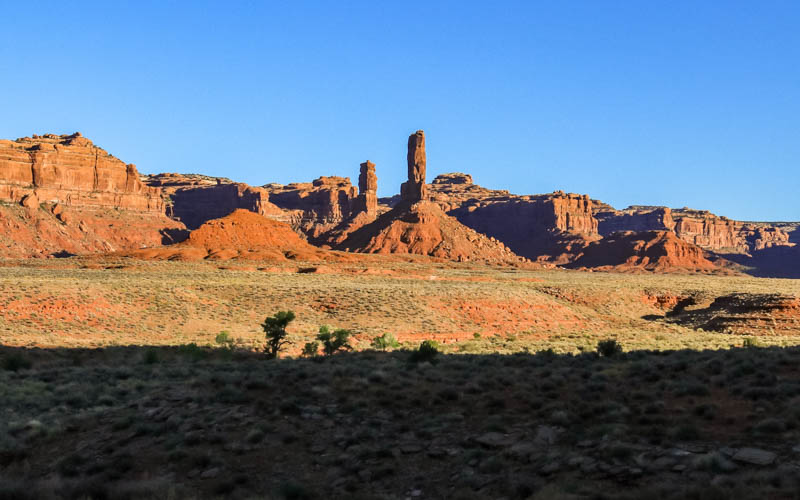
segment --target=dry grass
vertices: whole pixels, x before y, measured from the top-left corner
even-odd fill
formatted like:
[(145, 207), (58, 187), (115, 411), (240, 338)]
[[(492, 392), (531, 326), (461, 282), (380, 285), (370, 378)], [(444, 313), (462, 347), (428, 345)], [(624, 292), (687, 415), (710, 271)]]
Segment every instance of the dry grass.
[[(263, 339), (258, 324), (275, 311), (291, 309), (299, 316), (291, 328), (294, 354), (323, 324), (355, 330), (358, 345), (385, 332), (393, 332), (399, 340), (414, 343), (434, 337), (451, 350), (473, 352), (511, 352), (552, 348), (557, 352), (577, 352), (594, 346), (599, 338), (614, 337), (630, 349), (722, 348), (741, 345), (745, 337), (765, 331), (706, 332), (651, 318), (665, 313), (644, 299), (649, 296), (701, 293), (712, 297), (736, 292), (800, 294), (799, 281), (740, 277), (633, 275), (563, 271), (534, 271), (437, 264), (377, 262), (368, 268), (361, 266), (321, 267), (319, 272), (298, 272), (296, 267), (255, 268), (233, 263), (222, 268), (212, 263), (148, 262), (125, 260), (102, 262), (67, 259), (56, 261), (31, 261), (0, 269), (0, 343), (8, 345), (87, 347), (119, 345), (172, 345), (190, 343), (209, 344), (220, 331), (227, 331), (244, 345), (258, 346)], [(794, 345), (800, 343), (800, 325), (759, 339), (765, 345)]]

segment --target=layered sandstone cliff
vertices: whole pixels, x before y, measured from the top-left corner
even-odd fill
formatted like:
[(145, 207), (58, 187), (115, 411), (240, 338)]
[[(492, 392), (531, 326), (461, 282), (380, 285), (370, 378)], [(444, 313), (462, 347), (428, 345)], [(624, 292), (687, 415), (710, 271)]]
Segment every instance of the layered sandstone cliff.
[(48, 134), (18, 139), (14, 141), (0, 140), (0, 201), (35, 203), (57, 203), (73, 207), (113, 208), (160, 214), (164, 212), (165, 203), (160, 190), (151, 188), (142, 183), (135, 165), (126, 164), (95, 145), (79, 133), (69, 135)]
[(601, 235), (608, 236), (619, 231), (672, 231), (679, 239), (717, 253), (751, 255), (755, 252), (777, 246), (793, 246), (789, 231), (782, 227), (765, 223), (751, 223), (736, 221), (705, 211), (685, 208), (679, 209), (672, 209), (665, 207), (641, 206), (632, 206), (622, 210), (617, 210), (605, 204), (595, 203), (595, 216), (599, 221), (599, 231)]
[(351, 183), (349, 177), (323, 176), (310, 183), (292, 183), (287, 185), (269, 184), (263, 186), (269, 196), (270, 201), (290, 214), (290, 224), (295, 230), (303, 233), (311, 240), (315, 240), (321, 235), (337, 227), (352, 215), (358, 191)]
[(223, 217), (240, 208), (261, 215), (286, 220), (290, 216), (269, 201), (269, 192), (265, 189), (231, 181), (224, 178), (217, 178), (193, 174), (183, 174), (166, 173), (146, 176), (145, 181), (149, 186), (160, 188), (169, 201), (166, 213), (184, 223), (188, 229), (196, 229), (207, 221)]
[(184, 236), (184, 225), (165, 216), (165, 203), (160, 190), (143, 184), (135, 166), (121, 161), (77, 133), (70, 135), (45, 135), (0, 142), (0, 257), (9, 258), (45, 257), (127, 250), (178, 241)]
[(567, 266), (574, 268), (588, 268), (621, 272), (634, 272), (649, 271), (653, 272), (722, 273), (730, 272), (723, 262), (715, 262), (713, 256), (696, 245), (683, 241), (669, 231), (652, 231), (636, 232), (630, 231), (617, 233), (589, 244), (582, 251), (582, 255)]
[(428, 187), (429, 197), (451, 216), (455, 217), (458, 221), (476, 231), (501, 241), (517, 254), (532, 260), (561, 264), (571, 261), (574, 257), (576, 249), (598, 238), (598, 222), (593, 215), (592, 200), (586, 195), (578, 195), (559, 191), (543, 195), (514, 195), (504, 190), (490, 190), (474, 184), (470, 175), (459, 173), (439, 175)]

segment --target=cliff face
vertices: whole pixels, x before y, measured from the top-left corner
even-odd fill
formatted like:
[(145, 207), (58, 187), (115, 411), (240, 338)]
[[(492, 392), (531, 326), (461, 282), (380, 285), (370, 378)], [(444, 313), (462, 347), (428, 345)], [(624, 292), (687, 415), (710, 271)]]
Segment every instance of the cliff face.
[(47, 135), (0, 142), (0, 203), (0, 226), (0, 257), (11, 258), (41, 257), (126, 250), (159, 245), (180, 240), (185, 234), (183, 225), (165, 216), (165, 203), (160, 190), (143, 184), (134, 165), (127, 165), (77, 133), (72, 135)]
[(631, 232), (618, 232), (601, 240), (593, 242), (586, 246), (581, 256), (568, 266), (574, 268), (589, 268), (622, 272), (640, 272), (644, 271), (659, 272), (713, 273), (728, 272), (718, 262), (714, 262), (711, 255), (696, 245), (683, 241), (669, 231), (653, 231)]
[(615, 210), (609, 206), (602, 206), (597, 209), (595, 215), (598, 220), (598, 232), (603, 236), (608, 236), (616, 232), (625, 231), (674, 231), (676, 225), (670, 208), (664, 207), (631, 207), (625, 210)]
[(718, 216), (707, 211), (686, 209), (671, 209), (664, 207), (651, 207), (635, 206), (622, 210), (616, 210), (607, 205), (598, 204), (594, 214), (599, 221), (599, 231), (602, 236), (608, 236), (619, 231), (672, 231), (679, 239), (717, 253), (750, 255), (755, 252), (776, 246), (792, 246), (789, 231), (782, 227), (765, 223), (745, 223)]
[(559, 191), (544, 195), (513, 195), (504, 190), (490, 190), (473, 184), (471, 176), (459, 173), (439, 175), (428, 188), (431, 199), (458, 221), (476, 231), (501, 241), (517, 254), (530, 259), (557, 264), (568, 262), (574, 257), (574, 250), (586, 242), (598, 239), (598, 221), (594, 218), (592, 200), (586, 195), (578, 195)]
[(150, 186), (160, 188), (170, 200), (170, 204), (167, 208), (168, 214), (179, 220), (190, 229), (196, 229), (207, 221), (226, 216), (238, 209), (244, 209), (260, 215), (281, 219), (288, 219), (288, 215), (269, 201), (269, 193), (265, 189), (231, 181), (227, 179), (188, 174), (159, 174), (146, 177), (145, 182)]
[(77, 133), (72, 135), (57, 135), (49, 134), (18, 139), (14, 141), (0, 140), (0, 200), (15, 203), (28, 198), (27, 204), (31, 205), (37, 202), (58, 203), (68, 206), (124, 209), (157, 214), (163, 213), (165, 205), (160, 190), (144, 186), (134, 165), (124, 163)]
[(286, 185), (270, 184), (263, 186), (269, 196), (270, 201), (282, 209), (290, 212), (290, 223), (295, 230), (304, 233), (311, 241), (322, 234), (335, 228), (352, 215), (355, 207), (358, 193), (356, 187), (352, 185), (349, 178), (332, 176), (327, 178), (323, 176), (310, 183), (294, 183)]

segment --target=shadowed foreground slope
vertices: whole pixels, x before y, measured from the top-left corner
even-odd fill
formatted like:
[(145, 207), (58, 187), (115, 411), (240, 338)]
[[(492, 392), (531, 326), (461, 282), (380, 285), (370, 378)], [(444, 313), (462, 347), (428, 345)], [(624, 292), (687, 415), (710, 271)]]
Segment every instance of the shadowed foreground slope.
[(800, 476), (793, 447), (799, 442), (800, 348), (736, 349), (725, 351), (633, 352), (600, 359), (596, 354), (439, 355), (435, 363), (411, 364), (407, 352), (346, 354), (323, 360), (289, 359), (270, 361), (252, 353), (187, 346), (170, 348), (111, 348), (103, 350), (48, 350), (0, 349), (0, 398), (5, 416), (0, 423), (0, 498), (388, 498), (795, 498)]

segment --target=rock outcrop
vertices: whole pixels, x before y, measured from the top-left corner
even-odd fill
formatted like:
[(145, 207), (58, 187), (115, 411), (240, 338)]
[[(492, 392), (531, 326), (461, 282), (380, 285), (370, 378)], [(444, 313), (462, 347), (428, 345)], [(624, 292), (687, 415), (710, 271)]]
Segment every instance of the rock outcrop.
[(377, 176), (375, 172), (375, 164), (369, 161), (360, 164), (359, 185), (359, 193), (354, 204), (353, 212), (364, 212), (370, 215), (377, 214), (378, 210), (377, 185)]
[(134, 164), (126, 164), (95, 145), (79, 133), (70, 135), (60, 135), (48, 134), (18, 139), (14, 141), (0, 140), (0, 201), (26, 203), (29, 207), (37, 203), (58, 203), (72, 207), (112, 208), (159, 214), (164, 212), (164, 200), (160, 191), (144, 185)]
[(593, 215), (592, 200), (586, 195), (578, 195), (559, 191), (544, 195), (513, 195), (504, 190), (490, 190), (474, 184), (470, 175), (459, 173), (439, 175), (428, 188), (431, 199), (450, 215), (466, 226), (501, 241), (520, 256), (545, 263), (563, 264), (575, 259), (575, 252), (588, 242), (598, 239), (598, 222)]
[(666, 207), (653, 207), (633, 206), (623, 210), (616, 210), (607, 205), (600, 205), (594, 215), (598, 220), (598, 232), (603, 236), (607, 236), (617, 232), (626, 231), (674, 231), (676, 224), (673, 218), (671, 209)]
[(225, 216), (238, 209), (244, 209), (260, 215), (273, 217), (279, 219), (288, 219), (288, 215), (269, 201), (269, 192), (262, 188), (234, 182), (224, 178), (216, 178), (193, 174), (181, 174), (167, 173), (147, 176), (144, 181), (150, 186), (161, 188), (165, 195), (169, 197), (168, 214), (180, 221), (189, 229), (196, 229), (207, 221)]
[(714, 257), (700, 247), (682, 240), (669, 231), (648, 231), (644, 232), (624, 232), (616, 233), (587, 245), (578, 258), (567, 266), (573, 268), (588, 268), (621, 272), (638, 272), (647, 271), (663, 273), (669, 272), (708, 273), (734, 273), (725, 267), (724, 262), (712, 261)]
[(424, 200), (427, 196), (425, 181), (426, 162), (424, 132), (418, 131), (408, 138), (408, 181), (401, 185), (402, 201), (389, 211), (384, 213), (373, 221), (360, 220), (335, 233), (337, 238), (329, 241), (337, 248), (355, 252), (389, 254), (402, 253), (425, 255), (462, 262), (475, 261), (490, 263), (512, 263), (517, 264), (525, 262), (501, 242), (472, 230), (446, 214), (437, 203)]
[(160, 190), (143, 184), (135, 166), (121, 161), (77, 133), (70, 135), (45, 135), (0, 142), (0, 200), (7, 203), (0, 206), (0, 257), (19, 258), (61, 256), (135, 249), (177, 241), (186, 236), (184, 225), (165, 216), (165, 203)]
[(760, 250), (777, 246), (792, 246), (789, 233), (780, 227), (764, 223), (749, 223), (732, 220), (703, 210), (681, 209), (672, 209), (665, 207), (643, 206), (632, 206), (620, 211), (601, 203), (595, 203), (595, 216), (599, 221), (599, 231), (604, 237), (619, 231), (672, 231), (681, 239), (705, 249), (722, 254), (739, 254), (748, 255)]
[(310, 183), (294, 183), (286, 185), (269, 184), (262, 187), (268, 192), (270, 202), (289, 213), (289, 222), (294, 229), (306, 235), (310, 241), (317, 241), (321, 235), (337, 227), (351, 216), (358, 193), (356, 187), (352, 186), (349, 177), (323, 176)]
[(800, 298), (792, 295), (770, 294), (735, 293), (716, 297), (691, 298), (689, 306), (672, 311), (665, 321), (704, 330), (742, 335), (752, 335), (767, 336), (796, 334), (797, 326), (800, 321)]
[(408, 143), (407, 161), (408, 167), (408, 181), (401, 185), (401, 200), (412, 204), (427, 198), (427, 187), (425, 183), (426, 173), (426, 162), (425, 139), (423, 130), (419, 130), (409, 136)]

